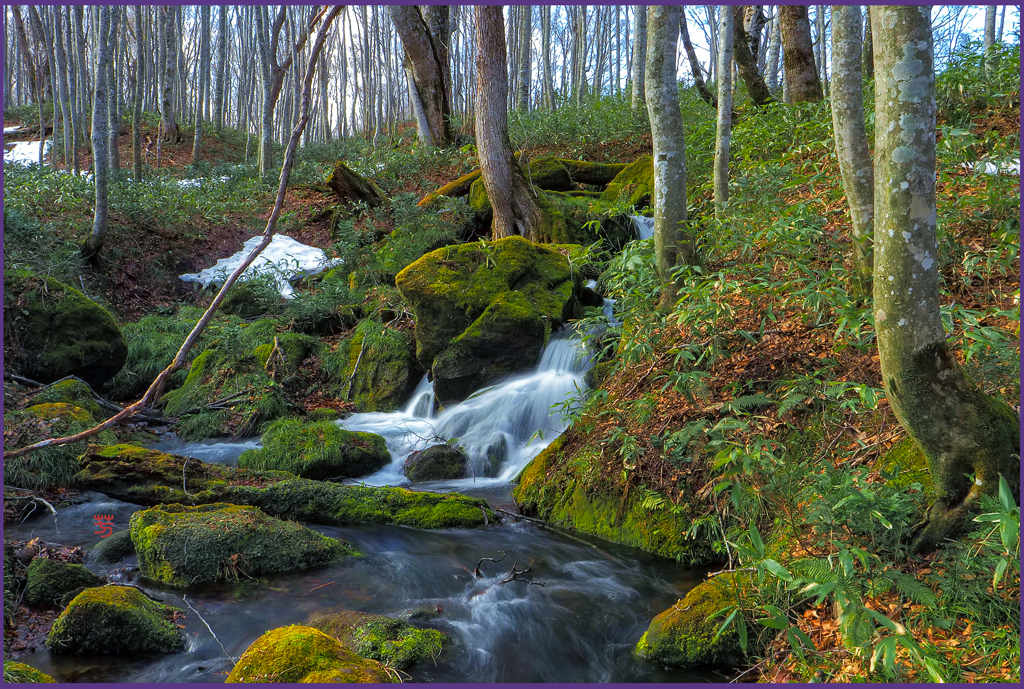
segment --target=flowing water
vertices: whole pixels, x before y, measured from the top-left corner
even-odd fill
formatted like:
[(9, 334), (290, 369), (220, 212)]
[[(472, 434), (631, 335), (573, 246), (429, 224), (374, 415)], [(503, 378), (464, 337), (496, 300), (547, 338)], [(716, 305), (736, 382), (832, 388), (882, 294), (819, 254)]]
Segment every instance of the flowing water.
[[(637, 659), (631, 651), (653, 617), (667, 608), (702, 579), (702, 573), (633, 549), (522, 522), (486, 528), (428, 531), (384, 525), (310, 526), (325, 534), (351, 542), (363, 555), (313, 570), (269, 576), (260, 580), (188, 591), (186, 600), (205, 618), (231, 656), (237, 658), (264, 631), (346, 609), (401, 617), (418, 608), (433, 611), (414, 623), (447, 631), (454, 641), (436, 661), (412, 668), (411, 677), (418, 681), (531, 682), (707, 681), (722, 677), (712, 673), (669, 670)], [(468, 453), (476, 476), (453, 481), (418, 484), (416, 488), (462, 492), (486, 498), (493, 507), (511, 503), (509, 481), (564, 429), (562, 409), (577, 399), (591, 361), (578, 334), (568, 328), (554, 335), (534, 371), (496, 383), (460, 403), (436, 411), (430, 384), (424, 379), (405, 408), (393, 413), (356, 414), (338, 423), (346, 428), (384, 435), (394, 461), (362, 482), (377, 485), (407, 483), (401, 465), (410, 452), (452, 438)], [(189, 643), (185, 653), (132, 658), (52, 656), (44, 650), (20, 659), (63, 681), (116, 682), (220, 682), (233, 665), (197, 614), (188, 609), (180, 591), (159, 591), (133, 573), (134, 558), (114, 566), (86, 565), (117, 580), (141, 584), (187, 613), (182, 622)], [(126, 528), (135, 506), (91, 492), (87, 502), (59, 510), (57, 526), (49, 515), (5, 530), (9, 538), (40, 537), (44, 540), (88, 547), (99, 541), (92, 520), (94, 514), (113, 515), (116, 528)], [(258, 446), (257, 438), (243, 441), (191, 443), (164, 441), (154, 447), (207, 461), (234, 464), (243, 450)], [(515, 563), (532, 568), (527, 581), (501, 582)], [(472, 573), (481, 557), (500, 557), (500, 563), (482, 562), (480, 579)]]

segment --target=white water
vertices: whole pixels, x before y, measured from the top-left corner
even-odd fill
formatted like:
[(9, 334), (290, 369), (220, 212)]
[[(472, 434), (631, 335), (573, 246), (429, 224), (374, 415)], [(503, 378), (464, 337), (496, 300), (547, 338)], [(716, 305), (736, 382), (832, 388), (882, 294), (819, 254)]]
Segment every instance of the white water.
[(654, 233), (654, 218), (642, 216), (632, 216), (637, 232), (638, 239), (644, 240), (651, 239)]
[(462, 402), (434, 412), (432, 385), (424, 377), (405, 409), (391, 413), (358, 413), (336, 423), (349, 430), (375, 433), (385, 438), (393, 461), (381, 470), (360, 480), (368, 485), (397, 485), (410, 483), (403, 473), (403, 463), (411, 453), (447, 441), (462, 447), (469, 457), (474, 476), (445, 483), (446, 488), (457, 490), (473, 486), (506, 484), (565, 429), (563, 414), (555, 405), (574, 402), (585, 387), (584, 377), (592, 362), (579, 335), (569, 328), (553, 335), (535, 371), (518, 375), (481, 390)]

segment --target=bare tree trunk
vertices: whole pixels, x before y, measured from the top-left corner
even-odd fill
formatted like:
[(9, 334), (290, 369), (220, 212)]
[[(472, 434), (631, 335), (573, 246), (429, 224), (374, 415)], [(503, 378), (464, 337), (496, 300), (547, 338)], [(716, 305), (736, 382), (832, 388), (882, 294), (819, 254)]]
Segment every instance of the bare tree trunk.
[(779, 84), (778, 74), (781, 43), (781, 23), (778, 8), (776, 8), (775, 16), (772, 22), (771, 37), (766, 69), (767, 75), (767, 81), (770, 92), (777, 92)]
[(870, 15), (870, 6), (865, 6), (865, 23), (864, 40), (861, 55), (862, 73), (864, 79), (874, 79), (874, 57), (873, 42)]
[(120, 121), (118, 105), (118, 74), (115, 69), (114, 58), (118, 49), (118, 28), (120, 23), (122, 8), (117, 6), (111, 6), (111, 23), (109, 40), (110, 46), (110, 55), (108, 61), (107, 82), (108, 102), (108, 128), (110, 167), (111, 173), (117, 172), (120, 168), (119, 138), (120, 126)]
[(508, 85), (507, 78), (505, 36), (501, 6), (475, 6), (474, 11), (476, 22), (476, 130), (478, 153), (483, 181), (494, 212), (492, 238), (496, 239), (519, 234), (535, 242), (542, 220), (542, 214), (528, 187), (527, 182), (513, 155), (509, 138), (506, 109)]
[(997, 7), (994, 5), (987, 5), (985, 11), (983, 41), (983, 45), (985, 56), (985, 70), (988, 75), (995, 69), (996, 63), (993, 53), (995, 42)]
[(679, 286), (671, 275), (677, 263), (692, 264), (694, 256), (693, 243), (686, 231), (682, 229), (688, 223), (684, 132), (679, 104), (676, 76), (676, 44), (679, 33), (681, 6), (651, 6), (648, 11), (648, 41), (645, 71), (646, 99), (652, 134), (654, 177), (654, 247), (656, 264), (663, 287), (660, 302), (661, 308), (669, 308), (675, 304)]
[(199, 75), (197, 94), (198, 102), (196, 107), (195, 126), (192, 155), (192, 164), (196, 166), (199, 162), (202, 142), (202, 125), (204, 105), (203, 95), (207, 88), (208, 68), (210, 61), (210, 34), (211, 30), (210, 7), (206, 5), (200, 7), (200, 49), (198, 69)]
[(930, 7), (875, 6), (872, 16), (876, 55), (876, 209), (874, 306), (879, 355), (886, 396), (895, 415), (926, 456), (936, 496), (923, 528), (919, 531), (912, 548), (918, 552), (936, 547), (961, 529), (983, 495), (997, 495), (1001, 474), (1018, 500), (1020, 487), (1020, 416), (1004, 403), (984, 394), (964, 375), (946, 341), (939, 306), (939, 266), (936, 246), (935, 143), (936, 109)]
[(716, 140), (713, 184), (716, 213), (729, 199), (729, 158), (731, 131), (732, 95), (732, 70), (735, 14), (729, 6), (722, 5), (720, 9), (719, 36), (719, 57), (718, 72), (720, 76), (718, 83), (718, 103)]
[(74, 149), (72, 102), (69, 92), (67, 64), (67, 59), (63, 42), (63, 32), (62, 7), (53, 7), (53, 38), (56, 63), (57, 81), (60, 94), (61, 106), (63, 117), (64, 145), (64, 156), (65, 168), (69, 167), (69, 157), (77, 159)]
[(215, 130), (219, 135), (224, 125), (225, 104), (224, 100), (228, 70), (227, 65), (227, 48), (228, 44), (227, 25), (227, 5), (222, 5), (219, 9), (218, 38), (218, 48), (217, 52), (218, 60), (217, 75), (214, 96), (214, 110), (213, 117)]
[(135, 5), (136, 62), (137, 73), (134, 97), (133, 122), (133, 179), (137, 182), (142, 181), (143, 172), (141, 124), (142, 119), (144, 86), (147, 72), (146, 67), (146, 61), (147, 53), (145, 49), (146, 42), (144, 38), (142, 5)]
[(519, 57), (518, 61), (519, 69), (517, 101), (517, 109), (523, 111), (530, 110), (530, 86), (532, 66), (531, 62), (532, 34), (532, 6), (527, 5), (521, 7), (519, 47)]
[(81, 251), (85, 258), (92, 260), (97, 257), (104, 244), (108, 229), (108, 176), (109, 154), (107, 150), (109, 143), (107, 129), (109, 125), (107, 87), (107, 75), (110, 52), (109, 38), (111, 22), (111, 8), (107, 6), (99, 7), (100, 19), (98, 29), (98, 51), (96, 64), (92, 135), (95, 196), (95, 207), (93, 228)]
[(779, 7), (781, 26), (781, 35), (784, 55), (785, 77), (792, 104), (804, 101), (818, 102), (823, 99), (822, 87), (815, 67), (809, 20), (806, 6), (793, 6), (785, 5)]
[(707, 87), (703, 75), (702, 68), (692, 45), (689, 35), (685, 13), (682, 9), (679, 20), (680, 32), (682, 38), (684, 50), (688, 59), (695, 84), (697, 90), (702, 99), (714, 108), (718, 108), (718, 103), (716, 98)]
[(819, 49), (819, 73), (824, 97), (828, 98), (830, 89), (827, 65), (826, 18), (827, 6), (816, 6), (816, 20)]
[(729, 9), (734, 12), (733, 27), (735, 38), (733, 49), (737, 70), (747, 87), (748, 93), (754, 104), (759, 106), (771, 101), (771, 95), (762, 75), (758, 69), (756, 54), (752, 53), (750, 46), (751, 41), (755, 39), (747, 34), (744, 28), (744, 6)]
[(633, 82), (632, 87), (632, 108), (635, 112), (645, 105), (645, 74), (644, 63), (646, 58), (647, 44), (647, 6), (639, 5), (634, 8), (633, 52), (632, 67)]
[(417, 128), (417, 133), (420, 143), (428, 147), (433, 145), (430, 127), (423, 107), (422, 102), (416, 89), (415, 80), (411, 61), (406, 53), (405, 67), (407, 78), (410, 102), (412, 106), (413, 113)]
[(542, 55), (542, 104), (545, 109), (555, 110), (555, 101), (551, 55), (551, 7), (547, 5), (542, 5), (541, 11)]
[(861, 298), (870, 295), (872, 268), (872, 242), (874, 211), (874, 177), (865, 125), (863, 102), (863, 81), (861, 71), (861, 19), (859, 6), (832, 6), (832, 55), (834, 87), (832, 103), (832, 113), (836, 151), (851, 215), (854, 247), (853, 258), (855, 273), (853, 292)]
[(16, 37), (20, 52), (25, 62), (28, 75), (28, 80), (31, 85), (30, 93), (34, 98), (36, 91), (37, 77), (35, 67), (29, 47), (24, 21), (21, 12), (21, 7), (18, 5), (11, 5), (11, 9), (14, 20)]
[(450, 76), (448, 41), (449, 6), (389, 6), (388, 10), (406, 53), (411, 61), (415, 87), (421, 102), (429, 128), (429, 134), (421, 131), (421, 139), (443, 147), (454, 144), (454, 136), (450, 126), (451, 111)]
[(181, 138), (175, 118), (174, 103), (174, 84), (177, 68), (175, 29), (175, 7), (169, 6), (156, 10), (162, 14), (162, 27), (164, 51), (164, 65), (161, 74), (161, 98), (160, 103), (161, 123), (164, 141), (171, 143), (177, 143)]

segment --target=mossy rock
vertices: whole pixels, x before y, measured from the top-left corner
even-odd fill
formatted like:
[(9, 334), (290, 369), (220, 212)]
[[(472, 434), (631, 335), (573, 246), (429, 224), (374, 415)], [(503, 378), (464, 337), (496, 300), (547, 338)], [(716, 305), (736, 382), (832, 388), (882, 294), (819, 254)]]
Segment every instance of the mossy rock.
[(105, 586), (87, 589), (74, 598), (54, 623), (46, 641), (47, 649), (56, 654), (118, 654), (152, 652), (176, 652), (184, 649), (185, 641), (173, 621), (175, 609), (152, 600), (135, 588), (119, 586)]
[(220, 503), (196, 506), (166, 505), (137, 512), (131, 516), (130, 531), (144, 576), (168, 585), (182, 587), (195, 584), (236, 580), (240, 577), (314, 567), (355, 553), (348, 544), (322, 535), (299, 524), (270, 517), (257, 508)]
[(424, 450), (411, 453), (404, 463), (403, 472), (412, 482), (457, 479), (465, 476), (468, 458), (462, 450), (445, 444), (430, 447)]
[(361, 657), (338, 640), (312, 627), (294, 625), (268, 631), (250, 645), (226, 679), (226, 683), (388, 683), (394, 681), (378, 662)]
[(55, 607), (67, 592), (84, 587), (95, 587), (103, 584), (103, 579), (79, 564), (72, 564), (48, 558), (36, 557), (29, 566), (25, 601), (30, 605), (37, 607)]
[(416, 359), (414, 338), (400, 331), (373, 320), (366, 319), (359, 323), (351, 340), (343, 353), (346, 357), (346, 364), (339, 381), (339, 391), (354, 403), (359, 411), (368, 412), (376, 411), (389, 412), (400, 408), (416, 387), (424, 371)]
[(86, 410), (96, 421), (105, 420), (107, 416), (94, 398), (90, 387), (81, 380), (69, 379), (55, 383), (32, 396), (32, 404), (57, 403), (71, 404)]
[(5, 684), (18, 683), (56, 683), (56, 680), (42, 672), (26, 664), (15, 662), (5, 660), (3, 666), (3, 679)]
[(244, 469), (285, 471), (301, 477), (320, 480), (336, 480), (359, 477), (375, 472), (390, 463), (391, 457), (383, 437), (374, 434), (349, 431), (341, 428), (333, 421), (312, 422), (289, 419), (280, 419), (268, 425), (261, 439), (262, 447), (244, 452), (239, 458), (238, 467)]
[(906, 437), (892, 447), (875, 462), (874, 468), (888, 477), (887, 481), (892, 485), (901, 488), (906, 488), (915, 483), (920, 484), (926, 493), (931, 493), (933, 489), (933, 484), (926, 457), (912, 438)]
[(586, 445), (566, 447), (565, 434), (556, 439), (522, 470), (513, 489), (513, 497), (523, 514), (539, 518), (553, 525), (589, 534), (693, 565), (710, 563), (716, 556), (709, 543), (686, 538), (693, 522), (687, 510), (670, 510), (667, 505), (653, 510), (644, 507), (638, 491), (632, 491), (624, 497), (622, 487), (598, 476), (598, 470), (601, 464), (600, 450)]
[(340, 640), (362, 657), (379, 661), (390, 667), (406, 669), (421, 661), (436, 659), (450, 639), (449, 635), (437, 630), (416, 628), (403, 621), (385, 616), (353, 611), (344, 611), (315, 619), (308, 625)]
[(635, 648), (636, 654), (643, 659), (684, 668), (707, 666), (738, 666), (745, 659), (735, 627), (725, 631), (716, 641), (715, 637), (722, 622), (720, 618), (708, 619), (736, 599), (737, 578), (729, 573), (699, 584), (672, 607), (655, 617)]
[[(158, 505), (168, 503), (204, 504), (222, 502), (256, 506), (266, 513), (280, 518), (335, 524), (358, 522), (401, 525), (429, 529), (477, 527), (495, 523), (497, 518), (483, 499), (451, 493), (415, 492), (400, 488), (350, 485), (297, 478), (286, 472), (248, 470), (201, 462), (129, 445), (118, 445), (105, 448), (90, 446), (76, 481), (81, 488), (100, 492), (114, 498), (142, 505)], [(188, 495), (183, 491), (183, 480), (189, 489)]]
[[(288, 332), (275, 336), (277, 353), (275, 353), (275, 341), (258, 346), (254, 351), (258, 363), (266, 370), (270, 368), (289, 374), (297, 372), (307, 358), (319, 348), (320, 342), (317, 338), (307, 335), (296, 333)], [(270, 361), (273, 355), (274, 360)]]
[(131, 540), (130, 531), (126, 529), (112, 534), (104, 538), (92, 548), (93, 561), (102, 564), (114, 564), (135, 553), (134, 545)]
[(560, 163), (565, 167), (574, 182), (600, 186), (604, 186), (612, 182), (618, 174), (626, 168), (628, 164), (618, 163), (608, 164), (577, 160), (559, 159)]
[(528, 184), (532, 184), (537, 189), (559, 191), (568, 191), (576, 188), (569, 171), (560, 159), (552, 157), (543, 157), (532, 161), (528, 161), (520, 165)]
[(94, 388), (98, 388), (111, 379), (124, 365), (128, 350), (126, 341), (112, 315), (79, 291), (54, 279), (28, 275), (23, 273), (10, 273), (4, 275), (4, 339), (7, 365), (25, 377), (47, 383), (72, 375), (81, 378)]
[(344, 415), (338, 410), (330, 408), (319, 408), (308, 411), (305, 420), (310, 423), (326, 421), (336, 421), (344, 418)]
[(596, 363), (590, 368), (585, 375), (585, 381), (588, 387), (594, 389), (599, 388), (613, 371), (615, 366), (615, 362), (610, 361)]
[(441, 405), (464, 400), (469, 394), (503, 376), (535, 367), (552, 329), (578, 315), (577, 294), (581, 277), (572, 270), (566, 257), (551, 248), (515, 236), (487, 243), (481, 242), (440, 249), (427, 254), (403, 270), (395, 279), (399, 289), (416, 314), (416, 355), (421, 365), (432, 372), (435, 393)]
[(253, 319), (266, 315), (277, 313), (283, 310), (284, 300), (273, 281), (269, 279), (257, 277), (253, 279), (242, 280), (233, 285), (221, 305), (221, 309), (224, 313), (234, 315), (244, 319)]
[(639, 210), (649, 206), (654, 189), (654, 179), (653, 160), (651, 156), (644, 156), (624, 168), (608, 185), (602, 194), (600, 201), (604, 205), (611, 207), (625, 204), (634, 207)]

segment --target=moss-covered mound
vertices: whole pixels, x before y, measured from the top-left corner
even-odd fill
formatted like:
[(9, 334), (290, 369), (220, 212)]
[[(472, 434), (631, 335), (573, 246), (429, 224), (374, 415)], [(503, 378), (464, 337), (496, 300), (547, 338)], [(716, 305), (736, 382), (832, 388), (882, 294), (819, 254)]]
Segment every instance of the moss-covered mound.
[(309, 625), (341, 641), (362, 657), (377, 660), (391, 667), (405, 669), (420, 661), (435, 659), (450, 640), (449, 636), (438, 630), (416, 628), (400, 620), (384, 616), (354, 611), (346, 611), (314, 619)]
[(57, 683), (53, 678), (30, 666), (22, 663), (14, 662), (5, 660), (3, 666), (3, 679), (5, 684), (18, 683)]
[(602, 193), (600, 201), (603, 205), (612, 206), (625, 204), (640, 209), (649, 206), (654, 187), (653, 159), (649, 156), (644, 156), (622, 169)]
[(348, 544), (322, 535), (300, 524), (270, 517), (257, 508), (218, 503), (197, 506), (165, 505), (137, 512), (131, 517), (130, 530), (143, 575), (166, 584), (181, 587), (204, 583), (236, 580), (240, 577), (314, 567), (354, 553)]
[(112, 534), (102, 540), (94, 546), (91, 552), (93, 561), (100, 564), (113, 564), (119, 562), (135, 552), (134, 545), (131, 540), (130, 531), (126, 529)]
[(686, 538), (692, 522), (684, 512), (671, 509), (666, 505), (656, 510), (644, 508), (638, 491), (632, 491), (623, 498), (623, 488), (597, 475), (601, 465), (600, 450), (585, 446), (577, 449), (563, 450), (564, 435), (551, 444), (523, 470), (513, 491), (513, 496), (523, 514), (539, 518), (554, 525), (591, 534), (618, 543), (692, 564), (711, 562), (715, 557), (709, 544)]
[(913, 438), (907, 437), (897, 443), (887, 452), (876, 460), (874, 468), (882, 473), (892, 485), (903, 488), (915, 483), (920, 484), (924, 491), (931, 492), (933, 485), (926, 458)]
[(660, 663), (687, 668), (699, 666), (732, 666), (743, 663), (744, 657), (735, 628), (729, 629), (716, 640), (715, 636), (721, 624), (721, 618), (708, 619), (736, 598), (736, 576), (726, 574), (700, 584), (672, 607), (655, 617), (635, 648), (636, 653), (642, 658)]
[(102, 585), (103, 579), (79, 564), (72, 564), (48, 558), (36, 557), (29, 566), (25, 599), (28, 604), (38, 607), (52, 607), (58, 604), (66, 593), (84, 587), (94, 587)]
[(102, 420), (107, 418), (102, 409), (95, 400), (89, 386), (82, 381), (73, 378), (55, 383), (43, 389), (32, 397), (32, 402), (36, 404), (53, 403), (61, 403), (70, 404), (84, 409), (90, 413), (95, 420)]
[[(348, 485), (297, 478), (285, 472), (246, 470), (201, 462), (128, 445), (118, 445), (106, 448), (90, 447), (76, 480), (81, 487), (141, 505), (158, 505), (166, 503), (204, 504), (219, 502), (256, 506), (268, 514), (281, 518), (322, 523), (341, 523), (362, 522), (403, 525), (431, 529), (481, 526), (498, 521), (484, 500), (452, 493), (415, 492), (399, 488)], [(183, 479), (188, 491), (187, 496), (182, 487)]]
[(403, 466), (403, 470), (407, 478), (414, 482), (437, 480), (459, 479), (465, 476), (468, 458), (464, 452), (459, 449), (445, 444), (433, 446), (422, 451), (413, 452), (406, 460)]
[(77, 290), (56, 280), (19, 273), (4, 275), (4, 340), (6, 364), (21, 375), (47, 384), (69, 375), (79, 376), (95, 389), (110, 380), (124, 365), (127, 354), (127, 344), (113, 316), (107, 311)]
[(339, 353), (345, 355), (345, 367), (340, 379), (340, 393), (355, 404), (359, 411), (373, 411), (390, 412), (400, 407), (412, 393), (424, 372), (416, 359), (414, 339), (405, 333), (373, 320), (366, 319), (359, 323), (352, 338), (343, 352), (339, 347)]
[(258, 278), (240, 281), (233, 285), (221, 305), (221, 309), (224, 313), (238, 316), (245, 319), (253, 319), (281, 311), (284, 301), (274, 282), (265, 278)]
[(239, 458), (238, 466), (244, 469), (285, 471), (304, 478), (323, 480), (336, 480), (359, 477), (375, 472), (389, 463), (391, 459), (384, 439), (379, 435), (344, 430), (332, 421), (311, 422), (291, 419), (280, 419), (268, 425), (261, 439), (262, 447), (244, 452)]
[(511, 237), (488, 243), (483, 242), (439, 249), (424, 256), (399, 273), (395, 283), (416, 312), (416, 355), (422, 366), (432, 371), (435, 394), (442, 405), (462, 400), (472, 392), (502, 376), (535, 366), (552, 328), (572, 318), (578, 310), (577, 294), (581, 277), (571, 269), (566, 257), (550, 248), (530, 242), (520, 237)]
[(172, 652), (184, 649), (184, 640), (172, 620), (175, 609), (152, 600), (135, 588), (118, 586), (106, 586), (87, 589), (75, 597), (54, 623), (46, 641), (47, 648), (55, 654), (120, 654), (138, 652)]
[(362, 658), (335, 638), (311, 627), (295, 625), (268, 631), (250, 645), (228, 676), (226, 683), (386, 683), (394, 681), (378, 662)]

